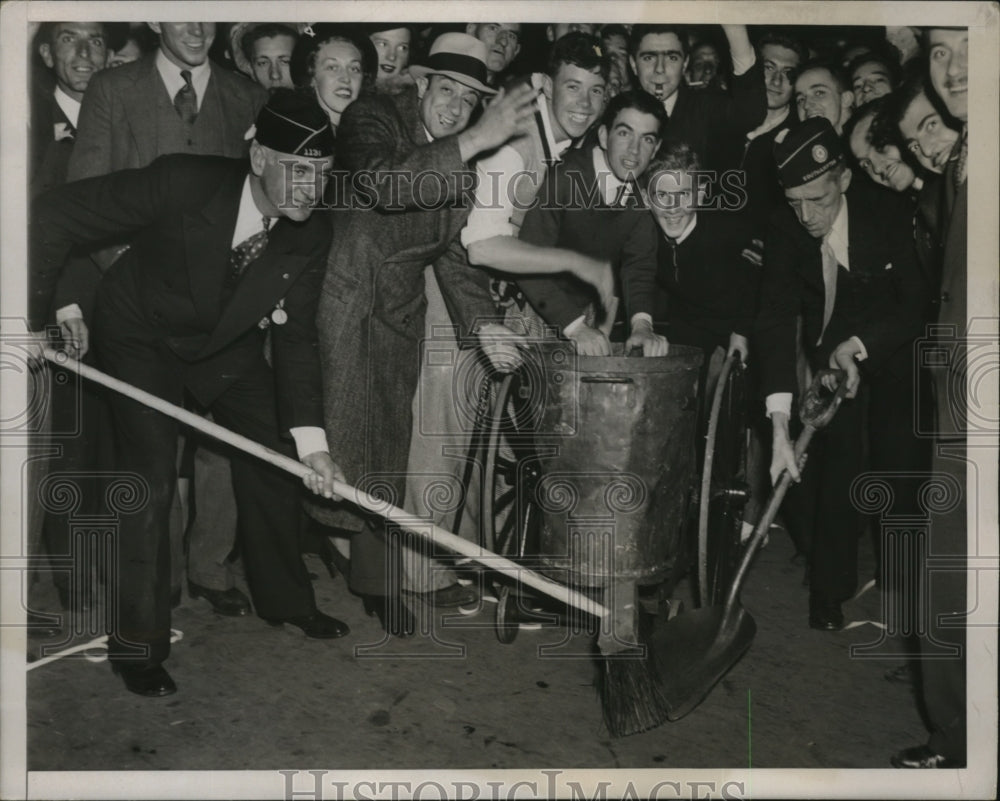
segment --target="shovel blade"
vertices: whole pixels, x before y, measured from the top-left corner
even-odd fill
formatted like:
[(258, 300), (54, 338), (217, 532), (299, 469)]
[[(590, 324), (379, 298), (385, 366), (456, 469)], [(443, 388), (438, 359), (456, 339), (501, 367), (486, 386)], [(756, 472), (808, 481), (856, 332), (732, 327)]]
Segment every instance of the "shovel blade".
[(686, 715), (701, 703), (715, 685), (741, 657), (751, 644), (756, 632), (756, 625), (752, 617), (741, 607), (736, 607), (727, 615), (722, 605), (681, 613), (653, 633), (652, 644), (660, 669), (661, 689), (668, 708), (668, 720), (675, 721)]

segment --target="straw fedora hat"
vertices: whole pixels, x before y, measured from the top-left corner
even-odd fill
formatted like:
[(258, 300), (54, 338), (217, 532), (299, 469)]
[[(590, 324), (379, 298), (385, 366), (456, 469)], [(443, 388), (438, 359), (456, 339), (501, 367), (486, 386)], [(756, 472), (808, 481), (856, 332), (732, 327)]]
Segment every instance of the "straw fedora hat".
[(495, 94), (496, 90), (486, 85), (487, 72), (486, 61), (488, 51), (486, 45), (478, 39), (465, 33), (446, 33), (439, 36), (434, 42), (424, 64), (409, 66), (410, 73), (417, 78), (433, 75), (443, 75), (485, 94)]

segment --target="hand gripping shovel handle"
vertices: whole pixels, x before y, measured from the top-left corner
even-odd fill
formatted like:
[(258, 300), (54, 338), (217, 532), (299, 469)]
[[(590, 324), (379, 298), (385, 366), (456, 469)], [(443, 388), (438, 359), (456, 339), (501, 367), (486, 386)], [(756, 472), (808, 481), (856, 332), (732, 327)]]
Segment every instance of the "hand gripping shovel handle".
[[(608, 614), (608, 609), (583, 594), (557, 583), (506, 558), (473, 544), (423, 519), (418, 518), (389, 503), (341, 481), (334, 480), (333, 492), (363, 509), (378, 515), (436, 544), (442, 545), (490, 569), (503, 574), (578, 609), (600, 618)], [(47, 360), (171, 417), (200, 432), (219, 440), (301, 478), (313, 473), (309, 467), (185, 409), (71, 358), (61, 351), (46, 347), (43, 354)]]
[[(806, 450), (815, 432), (829, 424), (847, 391), (846, 373), (841, 370), (820, 370), (815, 376), (813, 382), (800, 403), (800, 418), (803, 424), (803, 429), (794, 443), (793, 451), (798, 469), (803, 470)], [(726, 597), (725, 606), (727, 616), (734, 607), (743, 581), (753, 556), (769, 529), (792, 482), (791, 474), (785, 469), (781, 473), (760, 519), (748, 543)], [(820, 397), (823, 376), (835, 374), (840, 379), (836, 391), (827, 398)]]

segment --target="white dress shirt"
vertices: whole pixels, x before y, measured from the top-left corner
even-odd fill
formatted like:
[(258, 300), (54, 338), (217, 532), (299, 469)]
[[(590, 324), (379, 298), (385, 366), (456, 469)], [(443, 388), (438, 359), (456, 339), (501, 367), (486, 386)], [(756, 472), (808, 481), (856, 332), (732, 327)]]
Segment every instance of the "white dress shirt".
[(57, 85), (54, 91), (54, 98), (57, 104), (72, 124), (74, 128), (78, 128), (78, 121), (81, 105), (80, 101), (74, 99), (67, 94)]
[[(841, 195), (840, 207), (829, 232), (823, 238), (823, 242), (830, 247), (840, 267), (850, 272), (848, 214), (847, 208), (848, 202), (846, 196)], [(768, 417), (777, 410), (791, 416), (792, 393), (783, 392), (769, 394), (765, 400), (766, 413)], [(860, 352), (854, 357), (858, 361), (864, 361), (868, 356), (864, 343), (856, 336), (852, 336), (849, 340), (858, 345)]]
[[(529, 181), (536, 195), (545, 173), (537, 174), (527, 172), (521, 155), (512, 145), (506, 144), (476, 162), (478, 177), (475, 199), (466, 224), (461, 233), (461, 244), (467, 248), (472, 244), (499, 236), (518, 237), (519, 229), (512, 220), (518, 196), (516, 182)], [(572, 143), (570, 139), (557, 142), (553, 138), (548, 99), (543, 94), (538, 96), (538, 106), (542, 122), (543, 133), (548, 143), (548, 149), (554, 159), (560, 159)]]
[[(186, 85), (181, 73), (181, 68), (176, 65), (165, 56), (162, 49), (158, 49), (155, 60), (155, 64), (171, 100), (175, 98), (177, 93)], [(203, 101), (211, 73), (210, 61), (206, 59), (202, 64), (194, 67), (184, 67), (192, 73), (192, 84), (197, 96), (197, 107), (199, 112)]]

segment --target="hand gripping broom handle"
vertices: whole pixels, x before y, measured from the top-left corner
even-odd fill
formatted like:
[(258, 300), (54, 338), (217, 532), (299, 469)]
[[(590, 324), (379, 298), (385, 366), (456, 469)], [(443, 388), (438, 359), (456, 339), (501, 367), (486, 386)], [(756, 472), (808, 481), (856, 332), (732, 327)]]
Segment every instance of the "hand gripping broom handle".
[[(416, 517), (389, 503), (341, 481), (334, 480), (333, 492), (363, 509), (378, 515), (418, 535), (546, 594), (568, 605), (600, 618), (609, 614), (604, 606), (574, 590), (551, 580), (502, 556), (475, 545), (425, 520)], [(45, 347), (44, 355), (47, 360), (171, 417), (186, 425), (301, 478), (313, 473), (309, 467), (187, 410), (71, 358), (61, 351)]]

